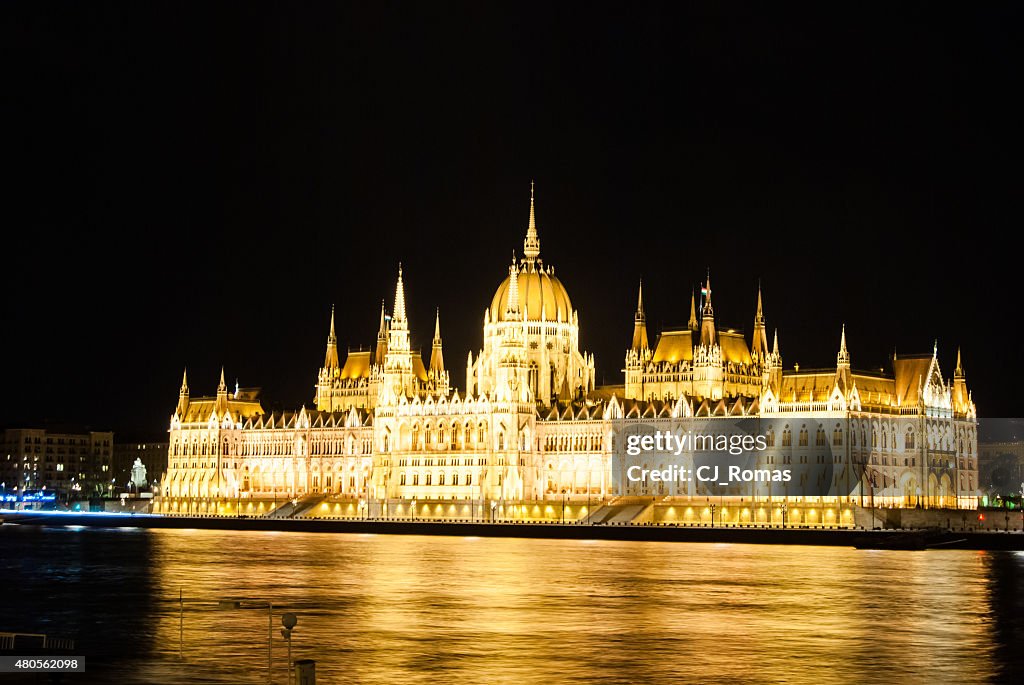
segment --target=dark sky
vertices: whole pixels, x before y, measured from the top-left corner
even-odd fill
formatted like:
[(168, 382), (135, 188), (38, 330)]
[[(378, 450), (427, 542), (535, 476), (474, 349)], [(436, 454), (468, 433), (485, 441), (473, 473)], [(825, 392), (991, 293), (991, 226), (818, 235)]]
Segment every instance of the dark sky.
[(446, 359), (461, 389), (467, 350), (480, 347), (482, 315), (526, 229), (530, 180), (535, 178), (542, 255), (564, 281), (580, 316), (582, 345), (596, 354), (599, 381), (618, 382), (641, 275), (652, 327), (686, 322), (691, 288), (710, 267), (718, 322), (750, 330), (758, 279), (763, 283), (768, 327), (778, 328), (785, 367), (834, 365), (840, 326), (846, 322), (854, 368), (880, 367), (893, 352), (928, 352), (937, 337), (942, 368), (951, 374), (958, 344), (982, 416), (1019, 415), (1013, 378), (1020, 335), (1020, 256), (1006, 241), (1019, 233), (1022, 19), (1019, 4), (827, 3), (692, 4), (444, 3), (33, 3), (5, 3), (2, 15), (4, 155), (3, 384), (0, 424), (76, 421), (139, 438), (163, 434), (187, 364), (194, 395), (211, 393), (223, 363), (230, 383), (263, 386), (267, 408), (309, 405), (334, 302), (342, 347), (372, 343), (382, 298), (392, 299), (397, 263), (404, 264), (414, 342), (429, 348), (434, 307), (441, 306)]

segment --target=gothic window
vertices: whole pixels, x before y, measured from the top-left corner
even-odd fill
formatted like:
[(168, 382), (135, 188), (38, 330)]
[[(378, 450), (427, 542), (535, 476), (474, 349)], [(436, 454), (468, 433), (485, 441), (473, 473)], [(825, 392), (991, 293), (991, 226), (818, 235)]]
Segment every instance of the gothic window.
[(458, 473), (453, 473), (452, 476), (452, 485), (454, 486), (458, 486), (459, 484), (459, 477)]
[(825, 431), (820, 427), (819, 427), (816, 434), (816, 446), (824, 446), (827, 444)]
[(769, 429), (766, 435), (766, 445), (769, 447), (775, 447), (775, 435), (773, 429)]
[(472, 484), (472, 473), (467, 473), (466, 475), (465, 482), (467, 486), (471, 486)]
[(841, 428), (837, 425), (833, 433), (833, 445), (838, 446), (842, 445), (843, 441), (843, 432)]
[(412, 429), (411, 448), (414, 450), (419, 449), (420, 439), (420, 429), (419, 424), (415, 424)]
[(912, 430), (908, 430), (906, 437), (906, 441), (905, 441), (907, 449), (915, 449), (915, 438), (914, 434)]
[(791, 432), (788, 427), (783, 430), (782, 443), (782, 447), (790, 447), (792, 443), (791, 438)]
[(412, 479), (412, 485), (419, 485), (419, 475), (418, 473), (414, 473)]
[(401, 473), (403, 474), (400, 474), (400, 485), (406, 485), (407, 476), (405, 473)]
[(478, 427), (477, 442), (478, 446), (482, 448), (485, 444), (486, 435), (486, 431), (485, 424), (481, 422)]
[(799, 435), (799, 446), (804, 447), (808, 446), (808, 441), (809, 437), (806, 428), (802, 428)]
[(443, 472), (439, 474), (438, 483), (438, 485), (442, 486), (445, 485), (445, 475)]
[(505, 450), (505, 437), (503, 432), (499, 431), (497, 438), (497, 450)]

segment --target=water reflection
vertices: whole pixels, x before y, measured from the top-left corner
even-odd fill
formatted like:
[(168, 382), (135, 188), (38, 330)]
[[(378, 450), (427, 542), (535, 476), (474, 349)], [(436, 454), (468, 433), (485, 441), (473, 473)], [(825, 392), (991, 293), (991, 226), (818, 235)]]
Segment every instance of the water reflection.
[[(264, 683), (267, 659), (267, 611), (217, 609), (219, 597), (268, 599), (299, 614), (293, 656), (318, 660), (318, 682), (573, 682), (600, 683), (728, 680), (740, 682), (980, 681), (1013, 679), (1021, 674), (1023, 554), (952, 551), (902, 552), (824, 548), (577, 541), (186, 531), (115, 532), (17, 529), (7, 525), (0, 530), (5, 552), (0, 567), (22, 587), (3, 613), (0, 629), (16, 629), (14, 618), (30, 616), (29, 623), (65, 626), (96, 652), (89, 662), (91, 675), (101, 659), (129, 677), (123, 682)], [(285, 652), (276, 616), (273, 633), (276, 680), (284, 682)], [(184, 661), (179, 661), (178, 589), (189, 599), (184, 612)], [(89, 633), (103, 633), (103, 646)]]

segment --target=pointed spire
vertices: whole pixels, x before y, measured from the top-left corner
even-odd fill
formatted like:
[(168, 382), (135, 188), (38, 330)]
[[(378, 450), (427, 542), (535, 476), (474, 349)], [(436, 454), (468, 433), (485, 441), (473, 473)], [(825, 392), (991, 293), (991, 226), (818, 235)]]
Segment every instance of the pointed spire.
[(339, 368), (337, 350), (337, 340), (335, 330), (334, 305), (332, 304), (330, 323), (330, 327), (324, 364), (324, 368), (330, 370)]
[(226, 393), (227, 389), (225, 380), (224, 367), (222, 366), (220, 374), (220, 378), (219, 382), (218, 389), (217, 388), (218, 393)]
[(635, 318), (634, 331), (632, 341), (632, 349), (637, 351), (646, 350), (649, 345), (646, 327), (645, 315), (642, 296), (642, 279), (639, 288), (637, 310), (635, 314)]
[(755, 317), (755, 325), (764, 325), (764, 320), (762, 302), (762, 293), (761, 286), (759, 280), (758, 286), (757, 305)]
[(182, 384), (179, 393), (179, 398), (176, 409), (176, 415), (183, 418), (189, 405), (189, 390), (187, 380), (187, 368), (183, 372)]
[(753, 358), (758, 361), (763, 362), (767, 357), (769, 353), (765, 329), (765, 321), (763, 313), (761, 286), (759, 280), (758, 287), (757, 304), (756, 308), (753, 337), (751, 349)]
[(773, 351), (772, 351), (773, 355), (779, 355), (779, 351), (778, 332), (776, 328), (774, 332)]
[(536, 226), (534, 192), (534, 182), (531, 180), (531, 190), (530, 207), (528, 228), (526, 236), (524, 240), (524, 253), (525, 259), (531, 271), (539, 255), (540, 251), (540, 242)]
[(847, 346), (845, 331), (845, 322), (842, 326), (840, 349), (837, 355), (837, 366), (844, 367), (850, 367), (850, 358)]
[(398, 273), (398, 277), (396, 287), (395, 301), (393, 310), (392, 327), (402, 327), (406, 322), (406, 310), (402, 266), (399, 262)]
[(387, 321), (385, 303), (382, 299), (379, 327), (374, 354), (374, 365), (381, 366), (385, 363), (386, 357), (388, 340)]
[(689, 319), (688, 326), (691, 330), (698, 330), (698, 322), (696, 314), (695, 293), (691, 288), (691, 306), (690, 315)]
[(962, 377), (965, 375), (962, 367), (961, 354), (961, 350), (959, 346), (957, 352), (957, 359), (954, 374), (957, 377)]
[(429, 370), (434, 373), (436, 377), (444, 371), (441, 332), (440, 334), (439, 311), (438, 307), (435, 322), (435, 328)]
[(713, 309), (711, 301), (711, 296), (712, 292), (710, 284), (710, 274), (708, 269), (708, 273), (705, 287), (702, 290), (702, 294), (705, 298), (702, 312), (702, 316), (713, 316)]
[(710, 276), (708, 272), (707, 282), (705, 286), (702, 290), (702, 294), (706, 298), (702, 312), (701, 323), (701, 344), (705, 346), (710, 347), (717, 343), (717, 336), (714, 321), (714, 313), (711, 301), (711, 295)]
[(518, 270), (516, 263), (514, 251), (512, 261), (509, 270), (509, 285), (506, 312), (506, 318), (518, 316), (520, 310), (519, 305)]

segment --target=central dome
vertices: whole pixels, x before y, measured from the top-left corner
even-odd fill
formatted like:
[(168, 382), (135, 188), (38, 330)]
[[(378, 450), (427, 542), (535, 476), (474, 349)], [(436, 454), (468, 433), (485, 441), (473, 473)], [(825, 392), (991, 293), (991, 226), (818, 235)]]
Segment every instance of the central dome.
[[(549, 269), (525, 269), (517, 274), (520, 310), (525, 309), (529, 321), (540, 321), (543, 312), (547, 321), (569, 321), (572, 311), (571, 301), (565, 288), (558, 278), (549, 273)], [(492, 300), (490, 308), (490, 321), (503, 321), (507, 310), (510, 279), (509, 275), (499, 286)]]

